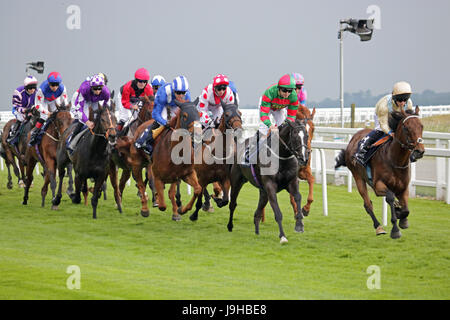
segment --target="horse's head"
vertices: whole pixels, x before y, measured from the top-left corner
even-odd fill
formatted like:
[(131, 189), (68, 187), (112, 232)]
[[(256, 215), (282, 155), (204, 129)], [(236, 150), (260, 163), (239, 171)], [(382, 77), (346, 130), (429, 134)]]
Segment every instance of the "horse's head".
[[(315, 128), (313, 120), (316, 110), (314, 106), (312, 113), (307, 107), (301, 105), (296, 115), (296, 119), (297, 119), (304, 122), (308, 135), (308, 153), (309, 153), (311, 152), (311, 141), (312, 141)], [(308, 159), (309, 158), (309, 154), (308, 155)]]
[(152, 113), (154, 105), (154, 96), (144, 96), (139, 98), (139, 100), (138, 104), (140, 108), (139, 110), (138, 119), (142, 122), (148, 121), (148, 120), (152, 119)]
[(221, 124), (224, 123), (225, 130), (226, 129), (234, 129), (232, 130), (242, 129), (242, 121), (241, 114), (238, 108), (237, 104), (227, 104), (221, 100), (221, 104), (223, 108), (223, 117), (221, 120)]
[(61, 134), (69, 127), (72, 122), (72, 116), (70, 112), (71, 107), (71, 103), (70, 101), (67, 105), (63, 102), (60, 104), (56, 104), (57, 112), (56, 110), (55, 119), (55, 124), (57, 131)]
[(201, 125), (199, 119), (200, 119), (198, 109), (197, 111), (198, 97), (194, 102), (174, 100), (175, 104), (180, 108), (179, 117), (179, 127), (183, 129), (188, 130), (192, 135), (196, 130), (200, 130), (200, 136), (201, 134)]
[(304, 121), (298, 120), (293, 121), (286, 120), (279, 128), (280, 143), (281, 141), (280, 150), (283, 146), (288, 152), (296, 157), (300, 167), (307, 165), (309, 155), (307, 145), (308, 147), (308, 133)]
[(101, 106), (94, 112), (95, 116), (95, 124), (94, 133), (98, 135), (103, 135), (108, 141), (113, 146), (116, 142), (116, 137), (117, 133), (115, 127), (116, 129), (116, 118), (114, 112), (114, 107), (110, 101), (107, 103), (105, 103)]
[(414, 161), (423, 157), (425, 150), (424, 145), (424, 141), (422, 137), (423, 133), (423, 126), (420, 120), (419, 115), (419, 108), (417, 105), (414, 112), (409, 110), (405, 111), (403, 110), (400, 112), (392, 112), (389, 121), (389, 125), (391, 129), (395, 131), (395, 139), (399, 142), (403, 149), (411, 151), (411, 160)]

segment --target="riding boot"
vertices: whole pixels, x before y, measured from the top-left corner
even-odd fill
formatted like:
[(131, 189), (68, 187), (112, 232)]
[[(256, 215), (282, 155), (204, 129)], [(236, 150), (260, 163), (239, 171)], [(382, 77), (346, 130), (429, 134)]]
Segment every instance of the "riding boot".
[(38, 119), (34, 128), (32, 129), (30, 137), (29, 146), (33, 146), (38, 142), (38, 138), (42, 131), (42, 128), (44, 121), (43, 119)]
[(75, 143), (72, 143), (74, 137), (79, 133), (80, 133), (81, 129), (85, 126), (82, 122), (78, 122), (74, 129), (70, 134), (66, 141), (66, 148), (68, 151), (70, 155), (72, 155), (74, 151), (75, 147)]
[(380, 137), (384, 135), (385, 134), (381, 131), (376, 130), (372, 130), (369, 134), (360, 141), (358, 150), (357, 151), (354, 155), (353, 157), (354, 161), (355, 161), (361, 165), (364, 166), (366, 165), (366, 155), (371, 145), (377, 141)]
[(150, 126), (146, 128), (139, 138), (135, 141), (135, 146), (138, 150), (142, 148), (144, 152), (151, 156), (151, 155), (153, 151), (153, 147), (154, 139), (161, 133), (165, 126), (161, 126), (157, 121), (154, 121)]
[(17, 142), (17, 137), (19, 136), (20, 128), (21, 124), (22, 126), (22, 122), (17, 120), (11, 127), (10, 132), (10, 134), (6, 141), (10, 144), (14, 146)]

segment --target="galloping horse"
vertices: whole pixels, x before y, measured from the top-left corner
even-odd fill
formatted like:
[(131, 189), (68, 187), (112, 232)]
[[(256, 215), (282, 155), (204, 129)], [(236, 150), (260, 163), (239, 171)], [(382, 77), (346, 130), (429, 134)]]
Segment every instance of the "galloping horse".
[[(308, 216), (310, 211), (311, 204), (313, 201), (313, 190), (315, 179), (312, 173), (310, 164), (311, 162), (311, 140), (312, 142), (315, 127), (314, 126), (313, 119), (316, 111), (314, 107), (312, 114), (307, 107), (301, 105), (296, 115), (296, 118), (304, 122), (306, 126), (307, 134), (307, 161), (306, 165), (299, 167), (298, 176), (301, 180), (307, 180), (309, 188), (307, 202), (302, 208), (302, 212), (304, 216)], [(295, 199), (291, 195), (290, 200), (295, 215), (297, 209)], [(265, 211), (263, 208), (262, 222), (266, 221), (265, 220)]]
[[(10, 145), (7, 141), (10, 133), (11, 127), (17, 120), (13, 119), (9, 120), (5, 125), (1, 137), (1, 143), (3, 151), (2, 156), (5, 160), (6, 165), (8, 169), (8, 179), (7, 188), (11, 190), (13, 186), (12, 179), (10, 172), (10, 165), (12, 165), (14, 173), (17, 177), (20, 188), (25, 186), (25, 168), (26, 164), (25, 159), (25, 154), (27, 147), (27, 136), (28, 134), (34, 126), (39, 112), (33, 108), (27, 118), (27, 119), (22, 125), (20, 129), (19, 137), (17, 146)], [(18, 161), (18, 167), (15, 161), (16, 158)]]
[[(266, 163), (259, 162), (259, 163), (248, 166), (238, 163), (232, 164), (231, 175), (231, 184), (230, 215), (227, 227), (230, 232), (233, 230), (233, 215), (237, 205), (236, 200), (243, 185), (248, 181), (254, 186), (259, 188), (259, 203), (254, 215), (255, 233), (259, 235), (259, 224), (262, 217), (262, 210), (269, 201), (274, 212), (276, 221), (279, 227), (279, 232), (280, 243), (285, 243), (288, 241), (283, 230), (282, 223), (282, 214), (279, 207), (276, 194), (285, 188), (294, 198), (298, 209), (294, 216), (296, 220), (295, 230), (302, 233), (304, 229), (303, 219), (303, 215), (300, 209), (301, 197), (298, 187), (298, 170), (299, 166), (305, 166), (308, 160), (306, 156), (307, 139), (306, 128), (303, 122), (299, 120), (292, 122), (288, 120), (283, 123), (279, 128), (279, 135), (271, 133), (267, 140), (267, 148), (262, 149), (265, 151), (270, 151), (270, 161)], [(262, 170), (270, 168), (274, 171), (274, 165), (278, 164), (276, 172), (269, 174), (263, 174)], [(279, 142), (279, 150), (273, 150), (271, 142)], [(245, 145), (249, 144), (248, 138)]]
[[(403, 229), (410, 227), (407, 218), (409, 214), (408, 206), (410, 174), (410, 158), (414, 161), (423, 157), (424, 151), (424, 141), (422, 137), (423, 127), (419, 118), (419, 109), (417, 106), (414, 112), (410, 111), (394, 112), (390, 114), (389, 126), (395, 133), (394, 138), (384, 143), (373, 156), (368, 163), (369, 167), (365, 168), (358, 164), (352, 164), (352, 156), (357, 150), (359, 141), (369, 133), (371, 129), (365, 129), (357, 132), (350, 141), (346, 149), (341, 151), (336, 160), (336, 168), (346, 165), (353, 175), (359, 192), (364, 201), (364, 208), (371, 218), (377, 235), (386, 233), (374, 215), (372, 203), (368, 195), (366, 183), (370, 185), (377, 196), (386, 196), (386, 201), (391, 207), (391, 221), (393, 226), (390, 235), (393, 239), (401, 237), (401, 233), (397, 225), (397, 219), (400, 219), (399, 226)], [(400, 201), (398, 207), (395, 198)]]
[[(47, 121), (52, 121), (45, 132), (40, 143), (33, 146), (29, 146), (26, 152), (26, 183), (24, 193), (23, 204), (26, 205), (28, 200), (29, 189), (33, 180), (33, 170), (37, 162), (40, 162), (44, 170), (44, 184), (41, 190), (41, 195), (42, 199), (41, 206), (44, 207), (45, 203), (45, 199), (48, 189), (48, 184), (50, 183), (53, 198), (55, 197), (56, 181), (55, 177), (56, 173), (56, 152), (59, 140), (63, 133), (70, 125), (72, 121), (71, 113), (69, 111), (71, 106), (70, 102), (68, 106), (62, 105), (57, 105), (57, 109), (50, 117)], [(56, 210), (58, 206), (52, 206), (52, 209)]]
[[(115, 150), (114, 148), (111, 159), (115, 162), (110, 165), (119, 167), (122, 169), (122, 173), (119, 184), (120, 195), (122, 195), (127, 181), (129, 180), (131, 173), (131, 163), (127, 159), (130, 153), (129, 149), (131, 145), (138, 127), (145, 122), (152, 119), (152, 112), (154, 104), (154, 97), (149, 97), (145, 96), (139, 98), (142, 105), (140, 110), (136, 119), (134, 120), (126, 127), (122, 130), (127, 130), (126, 135), (118, 135), (116, 147)], [(152, 172), (147, 170), (147, 179), (152, 190), (153, 198), (153, 203), (155, 200), (155, 193), (153, 185)], [(145, 160), (140, 163), (145, 165)], [(145, 181), (143, 185), (147, 185)]]
[[(171, 120), (170, 127), (165, 129), (156, 139), (154, 148), (152, 169), (157, 193), (158, 210), (164, 211), (166, 207), (164, 196), (164, 185), (170, 182), (169, 197), (172, 203), (172, 208), (173, 212), (172, 219), (176, 221), (181, 219), (180, 214), (184, 214), (191, 209), (195, 200), (200, 194), (202, 189), (198, 181), (194, 166), (193, 134), (201, 136), (201, 125), (199, 122), (199, 114), (196, 108), (198, 101), (190, 102), (182, 102), (174, 100), (179, 109), (176, 116)], [(178, 208), (175, 198), (176, 187), (180, 179), (193, 187), (194, 191), (194, 196), (186, 206)], [(183, 148), (175, 155), (174, 147), (178, 147), (179, 143), (187, 148)], [(182, 135), (186, 133), (183, 137), (183, 142), (178, 142), (180, 136), (173, 138), (174, 133)], [(184, 158), (178, 163), (173, 163), (175, 156)], [(184, 129), (183, 133), (176, 129)], [(185, 163), (184, 159), (188, 160)]]
[[(227, 164), (227, 160), (232, 157), (235, 161), (235, 155), (234, 134), (230, 145), (227, 136), (232, 129), (233, 135), (236, 130), (242, 129), (242, 120), (238, 110), (238, 106), (234, 104), (226, 104), (221, 100), (222, 106), (224, 111), (218, 129), (217, 133), (215, 129), (209, 128), (205, 130), (204, 135), (208, 132), (212, 137), (209, 142), (203, 142), (203, 150), (202, 154), (204, 159), (201, 164), (195, 164), (194, 168), (197, 174), (199, 184), (205, 192), (208, 184), (218, 182), (223, 192), (223, 199), (212, 196), (219, 208), (228, 204), (229, 191), (230, 187), (230, 171), (231, 165)], [(189, 217), (193, 221), (198, 220), (198, 213), (203, 204), (202, 203), (203, 192), (202, 192), (197, 200), (195, 212)], [(215, 140), (215, 135), (218, 133), (222, 139), (221, 146), (215, 145), (213, 152), (210, 147)], [(219, 147), (221, 147), (222, 154), (217, 153)], [(204, 152), (207, 148), (209, 152)]]
[(118, 189), (116, 169), (110, 170), (110, 162), (111, 150), (116, 142), (116, 120), (113, 107), (106, 103), (102, 106), (99, 106), (96, 111), (90, 110), (89, 118), (94, 122), (94, 129), (86, 130), (82, 135), (72, 155), (69, 155), (66, 146), (66, 140), (70, 130), (67, 130), (63, 136), (58, 147), (57, 157), (58, 168), (60, 179), (56, 200), (60, 202), (61, 196), (61, 186), (65, 168), (71, 160), (75, 173), (75, 192), (71, 197), (73, 203), (77, 204), (81, 202), (80, 192), (86, 193), (87, 187), (87, 178), (93, 178), (95, 182), (91, 204), (93, 208), (93, 218), (96, 219), (96, 215), (98, 200), (101, 194), (101, 189), (109, 173), (114, 192), (115, 199), (119, 212), (122, 212), (120, 193)]

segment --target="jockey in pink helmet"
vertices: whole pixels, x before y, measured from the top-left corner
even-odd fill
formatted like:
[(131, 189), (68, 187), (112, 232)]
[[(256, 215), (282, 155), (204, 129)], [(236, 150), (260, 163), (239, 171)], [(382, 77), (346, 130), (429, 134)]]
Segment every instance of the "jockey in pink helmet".
[(296, 91), (298, 96), (298, 100), (300, 104), (306, 106), (307, 94), (307, 93), (304, 87), (303, 88), (304, 82), (304, 78), (301, 74), (297, 73), (293, 73), (291, 74), (294, 79), (296, 87)]

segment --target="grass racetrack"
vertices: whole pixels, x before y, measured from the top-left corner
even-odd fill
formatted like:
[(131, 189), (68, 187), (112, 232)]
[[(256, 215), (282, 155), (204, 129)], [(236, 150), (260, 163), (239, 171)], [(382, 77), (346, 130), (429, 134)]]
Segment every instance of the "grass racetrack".
[[(369, 216), (365, 213), (362, 200), (356, 190), (349, 194), (345, 187), (328, 186), (329, 217), (322, 216), (321, 185), (315, 185), (315, 198), (310, 215), (305, 218), (305, 234), (295, 234), (293, 215), (286, 192), (279, 193), (279, 200), (284, 217), (283, 224), (289, 243), (280, 246), (277, 226), (270, 208), (266, 208), (266, 222), (262, 224), (259, 237), (254, 234), (253, 214), (258, 198), (258, 191), (247, 183), (241, 192), (235, 216), (233, 233), (227, 232), (228, 206), (211, 213), (200, 211), (198, 222), (191, 222), (187, 214), (178, 222), (171, 221), (170, 201), (166, 213), (152, 207), (149, 218), (139, 216), (140, 204), (134, 183), (125, 189), (122, 215), (116, 211), (110, 184), (107, 191), (108, 201), (99, 200), (97, 221), (92, 219), (92, 209), (83, 205), (73, 205), (65, 193), (59, 211), (50, 210), (51, 192), (47, 195), (46, 208), (40, 208), (40, 188), (44, 179), (36, 174), (27, 207), (22, 205), (23, 189), (19, 189), (14, 176), (14, 189), (6, 190), (6, 170), (0, 173), (0, 299), (269, 299), (450, 299), (449, 205), (439, 201), (410, 199), (410, 228), (402, 231), (403, 237), (393, 241), (389, 236), (391, 224), (386, 227), (387, 235), (376, 236)], [(67, 273), (67, 268), (73, 265), (80, 267), (80, 289), (69, 290), (66, 283), (71, 274)], [(371, 265), (379, 268), (379, 289), (369, 289), (367, 283), (373, 273), (367, 271)], [(381, 198), (375, 199), (372, 192), (371, 197), (381, 221)], [(307, 184), (303, 180), (300, 185), (303, 206), (307, 195)], [(184, 188), (181, 194), (185, 203), (188, 197)]]

